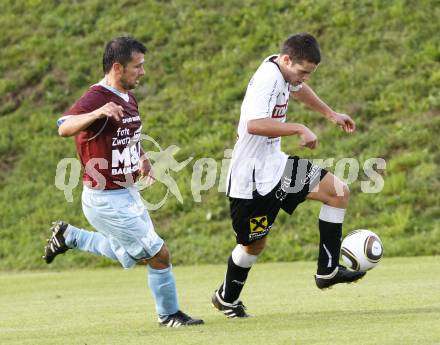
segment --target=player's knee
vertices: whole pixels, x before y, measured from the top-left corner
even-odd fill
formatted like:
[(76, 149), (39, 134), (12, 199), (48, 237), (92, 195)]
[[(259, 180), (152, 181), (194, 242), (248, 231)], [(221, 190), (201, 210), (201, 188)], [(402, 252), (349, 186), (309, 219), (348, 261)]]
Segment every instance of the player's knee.
[(232, 252), (231, 257), (232, 255), (232, 260), (237, 266), (245, 268), (250, 268), (256, 261), (258, 256), (248, 253), (245, 248), (248, 248), (241, 245), (237, 245)]
[(164, 244), (156, 255), (149, 260), (149, 264), (152, 268), (157, 269), (164, 269), (169, 267), (170, 263), (170, 254), (168, 249), (166, 245)]
[(344, 202), (348, 204), (349, 199), (350, 195), (350, 191), (348, 185), (344, 183), (342, 185), (342, 195), (340, 197), (343, 201)]
[(164, 263), (169, 264), (170, 260), (170, 254), (168, 249), (166, 245), (164, 244), (154, 258), (158, 258), (156, 259)]
[(339, 180), (335, 180), (335, 186), (334, 190), (330, 193), (329, 192), (328, 199), (329, 199), (328, 204), (332, 206), (342, 208), (346, 208), (348, 205), (350, 195), (350, 191), (348, 185), (345, 183)]
[(247, 253), (251, 255), (255, 255), (257, 256), (264, 250), (266, 243), (266, 239), (265, 237), (245, 246), (243, 246), (243, 250)]

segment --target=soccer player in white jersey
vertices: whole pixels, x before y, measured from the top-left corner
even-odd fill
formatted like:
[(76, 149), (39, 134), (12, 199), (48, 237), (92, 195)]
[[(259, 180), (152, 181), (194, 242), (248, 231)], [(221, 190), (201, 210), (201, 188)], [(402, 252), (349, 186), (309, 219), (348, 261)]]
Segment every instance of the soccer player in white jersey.
[(212, 297), (212, 304), (229, 318), (249, 317), (239, 297), (251, 268), (264, 248), (271, 228), (280, 209), (291, 215), (297, 206), (307, 199), (320, 201), (322, 205), (319, 217), (319, 229), (320, 237), (318, 261), (315, 281), (318, 288), (323, 289), (338, 283), (350, 283), (362, 278), (365, 273), (349, 271), (339, 263), (342, 225), (349, 198), (349, 190), (346, 184), (330, 173), (313, 164), (308, 160), (286, 155), (281, 149), (281, 136), (301, 136), (302, 146), (313, 149), (317, 146), (317, 136), (303, 124), (287, 122), (286, 115), (290, 96), (323, 116), (349, 134), (355, 130), (355, 122), (347, 115), (336, 112), (320, 99), (306, 83), (321, 61), (319, 44), (313, 36), (307, 33), (299, 33), (291, 36), (284, 42), (280, 54), (270, 56), (265, 59), (255, 73), (250, 81), (242, 104), (237, 141), (234, 148), (227, 183), (227, 194), (229, 198), (232, 222), (237, 244), (229, 258), (225, 279)]

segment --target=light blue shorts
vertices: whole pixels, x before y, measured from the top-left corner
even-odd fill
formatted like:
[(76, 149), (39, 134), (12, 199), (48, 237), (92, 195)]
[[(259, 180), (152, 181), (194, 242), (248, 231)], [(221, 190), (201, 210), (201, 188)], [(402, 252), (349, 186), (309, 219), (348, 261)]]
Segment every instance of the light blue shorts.
[(156, 255), (165, 242), (155, 233), (154, 227), (147, 210), (142, 202), (139, 193), (135, 188), (112, 190), (93, 190), (84, 185), (82, 196), (82, 207), (85, 215), (90, 224), (110, 241), (110, 245), (122, 266), (126, 268), (132, 267), (137, 261), (150, 258)]

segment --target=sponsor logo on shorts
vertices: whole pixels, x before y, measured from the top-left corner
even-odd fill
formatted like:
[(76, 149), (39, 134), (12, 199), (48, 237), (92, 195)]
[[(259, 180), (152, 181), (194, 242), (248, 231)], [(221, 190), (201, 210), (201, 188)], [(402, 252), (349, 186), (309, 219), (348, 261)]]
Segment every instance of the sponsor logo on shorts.
[(280, 186), (275, 192), (275, 196), (278, 200), (283, 201), (287, 196), (289, 192), (287, 191), (289, 190), (292, 179), (286, 176), (283, 176)]
[(258, 217), (252, 218), (250, 220), (250, 232), (253, 233), (258, 233), (264, 231), (268, 226), (268, 220), (267, 216), (260, 216), (262, 217)]
[(315, 165), (314, 165), (310, 171), (306, 176), (305, 178), (301, 180), (301, 184), (305, 185), (306, 184), (311, 182), (317, 178), (320, 174), (321, 169), (319, 166)]
[(288, 193), (284, 191), (282, 187), (281, 187), (277, 189), (275, 193), (275, 197), (279, 200), (282, 201), (287, 198)]
[(250, 219), (250, 230), (249, 239), (250, 241), (259, 239), (267, 235), (270, 230), (272, 226), (268, 224), (268, 217), (266, 216), (261, 216), (259, 217), (255, 217)]

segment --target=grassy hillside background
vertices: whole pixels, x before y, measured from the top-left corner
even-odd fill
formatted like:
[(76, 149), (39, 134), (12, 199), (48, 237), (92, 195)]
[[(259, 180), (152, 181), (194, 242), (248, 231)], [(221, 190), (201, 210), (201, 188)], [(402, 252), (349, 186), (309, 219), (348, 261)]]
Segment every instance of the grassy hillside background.
[[(63, 158), (76, 156), (72, 138), (64, 139), (57, 136), (56, 118), (90, 86), (101, 78), (101, 60), (104, 44), (114, 36), (129, 34), (143, 41), (150, 48), (146, 58), (146, 76), (137, 92), (145, 131), (164, 148), (174, 144), (181, 148), (176, 157), (180, 161), (192, 156), (194, 160), (180, 172), (171, 172), (183, 196), (183, 205), (172, 195), (162, 208), (151, 213), (157, 230), (167, 240), (175, 264), (213, 263), (225, 261), (235, 241), (230, 226), (227, 198), (216, 187), (202, 194), (202, 203), (195, 203), (190, 190), (193, 161), (202, 157), (213, 157), (220, 165), (225, 149), (233, 148), (241, 101), (249, 79), (264, 57), (277, 52), (282, 41), (291, 33), (307, 31), (317, 36), (323, 52), (322, 64), (310, 80), (310, 85), (336, 110), (348, 113), (357, 121), (358, 131), (349, 137), (321, 117), (291, 102), (288, 119), (306, 124), (318, 134), (321, 146), (314, 151), (298, 148), (298, 138), (284, 138), (283, 147), (286, 152), (312, 158), (353, 157), (362, 163), (369, 157), (383, 157), (388, 165), (383, 173), (385, 186), (379, 194), (362, 194), (359, 180), (351, 184), (352, 197), (344, 232), (357, 228), (369, 228), (381, 235), (387, 256), (440, 254), (440, 204), (439, 192), (440, 138), (440, 50), (438, 36), (440, 29), (440, 9), (436, 1), (201, 1), (135, 1), (104, 2), (97, 0), (67, 2), (30, 0), (16, 1), (2, 1), (0, 54), (0, 269), (40, 268), (45, 266), (40, 258), (51, 221), (60, 218), (82, 227), (89, 228), (80, 206), (80, 184), (74, 191), (74, 203), (67, 203), (62, 192), (54, 186), (56, 165)], [(279, 217), (261, 261), (314, 259), (317, 249), (317, 217), (320, 204), (308, 203), (301, 206), (292, 218), (284, 214)], [(111, 262), (87, 254), (69, 253), (51, 267), (104, 266)], [(156, 185), (142, 193), (151, 202), (160, 200), (165, 192), (163, 187)]]

